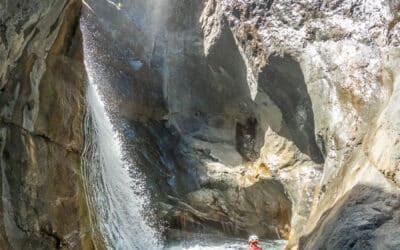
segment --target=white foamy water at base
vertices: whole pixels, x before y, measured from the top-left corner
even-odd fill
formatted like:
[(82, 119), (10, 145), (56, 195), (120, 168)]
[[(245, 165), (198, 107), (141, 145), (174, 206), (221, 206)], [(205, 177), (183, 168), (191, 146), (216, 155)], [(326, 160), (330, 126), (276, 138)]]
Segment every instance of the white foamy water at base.
[[(183, 244), (183, 243), (172, 246), (169, 247), (168, 250), (247, 250), (249, 246), (245, 243), (234, 242), (216, 243), (210, 242), (206, 242), (201, 244), (197, 243), (193, 243), (192, 245), (188, 245), (191, 243), (187, 243)], [(259, 246), (264, 250), (283, 250), (285, 246), (286, 242), (273, 242), (271, 243), (261, 243)]]
[[(166, 248), (166, 250), (247, 250), (248, 248), (246, 239), (224, 238), (220, 238), (215, 236), (207, 235), (195, 235), (187, 239), (179, 240), (172, 242), (170, 242)], [(265, 242), (261, 242), (259, 246), (264, 250), (283, 250), (287, 242), (283, 240), (273, 240)]]

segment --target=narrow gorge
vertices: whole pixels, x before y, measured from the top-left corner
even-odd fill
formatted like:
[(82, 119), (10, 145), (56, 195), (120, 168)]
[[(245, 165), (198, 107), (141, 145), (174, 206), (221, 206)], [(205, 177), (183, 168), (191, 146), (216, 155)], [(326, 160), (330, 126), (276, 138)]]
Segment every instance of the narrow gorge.
[(1, 170), (0, 249), (192, 249), (247, 249), (247, 237), (253, 233), (259, 236), (263, 249), (341, 249), (400, 249), (400, 48), (400, 0), (54, 0), (0, 0), (0, 166)]

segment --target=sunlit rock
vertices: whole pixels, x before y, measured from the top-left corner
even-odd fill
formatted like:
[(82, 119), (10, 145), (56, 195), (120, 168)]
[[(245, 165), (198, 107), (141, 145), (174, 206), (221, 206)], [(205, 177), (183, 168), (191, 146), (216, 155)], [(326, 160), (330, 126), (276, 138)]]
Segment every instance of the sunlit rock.
[[(132, 0), (128, 1), (88, 0), (83, 2), (86, 24), (79, 26), (80, 1), (49, 3), (45, 1), (0, 3), (0, 144), (2, 176), (2, 212), (5, 216), (0, 226), (0, 243), (6, 247), (22, 248), (30, 246), (83, 248), (90, 244), (89, 230), (95, 240), (126, 232), (142, 224), (163, 234), (167, 240), (179, 240), (191, 233), (209, 233), (226, 237), (245, 237), (252, 232), (269, 239), (288, 239), (287, 249), (396, 249), (400, 247), (398, 240), (398, 203), (400, 176), (399, 49), (400, 41), (399, 2), (382, 0), (352, 1), (305, 1), (206, 0), (202, 1), (172, 0)], [(113, 192), (126, 193), (114, 205), (133, 204), (135, 200), (147, 200), (136, 224), (126, 218), (125, 209), (106, 209), (88, 218), (83, 194), (79, 177), (83, 144), (97, 152), (88, 139), (90, 125), (82, 132), (83, 114), (88, 103), (83, 101), (86, 67), (78, 26), (90, 39), (89, 47), (96, 70), (96, 82), (112, 127), (123, 157), (126, 178), (140, 183), (140, 188), (110, 186)], [(97, 232), (96, 222), (109, 218), (122, 222), (120, 231), (110, 225)], [(98, 204), (114, 204), (108, 192), (99, 192)], [(96, 190), (97, 182), (83, 175), (87, 188)], [(127, 244), (109, 240), (110, 244), (132, 245), (135, 241), (125, 237)], [(88, 230), (89, 218), (95, 226)], [(58, 218), (63, 213), (68, 223)]]

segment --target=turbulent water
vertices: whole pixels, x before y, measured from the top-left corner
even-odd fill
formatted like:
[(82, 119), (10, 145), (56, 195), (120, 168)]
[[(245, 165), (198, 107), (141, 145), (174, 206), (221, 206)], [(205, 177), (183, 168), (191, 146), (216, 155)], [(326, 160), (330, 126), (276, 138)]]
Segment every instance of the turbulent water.
[[(219, 238), (214, 236), (204, 235), (203, 236), (199, 236), (175, 242), (170, 242), (166, 249), (173, 250), (247, 250), (248, 246), (245, 240), (243, 239)], [(277, 241), (261, 242), (260, 245), (264, 250), (281, 250), (285, 247), (286, 241), (280, 240), (282, 241)]]
[[(238, 242), (231, 240), (232, 241), (222, 242), (209, 242), (199, 243), (193, 242), (179, 243), (175, 245), (168, 248), (166, 249), (173, 250), (247, 250), (248, 246), (244, 243), (238, 241)], [(275, 242), (271, 243), (263, 243), (259, 245), (265, 250), (280, 250), (284, 249), (284, 247), (285, 243), (279, 242)]]
[(115, 249), (159, 249), (160, 247), (156, 230), (150, 227), (143, 215), (143, 210), (146, 206), (147, 195), (143, 187), (140, 175), (130, 161), (124, 157), (120, 135), (113, 125), (109, 114), (106, 109), (103, 97), (105, 93), (100, 93), (100, 86), (108, 79), (106, 71), (102, 65), (96, 63), (95, 44), (87, 28), (87, 21), (82, 17), (81, 26), (83, 32), (85, 64), (89, 81), (87, 89), (87, 116), (85, 124), (86, 140), (86, 147), (83, 168), (85, 174), (87, 195), (90, 209), (97, 215), (91, 216), (93, 231), (99, 230), (106, 242), (108, 248)]

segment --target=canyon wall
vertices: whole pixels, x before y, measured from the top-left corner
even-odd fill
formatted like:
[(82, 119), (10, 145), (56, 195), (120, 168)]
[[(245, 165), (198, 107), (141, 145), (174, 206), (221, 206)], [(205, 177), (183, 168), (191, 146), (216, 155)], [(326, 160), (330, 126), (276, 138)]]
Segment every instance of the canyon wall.
[[(200, 1), (170, 0), (164, 2), (132, 0), (119, 3), (98, 0), (85, 3), (94, 38), (98, 43), (98, 60), (109, 72), (111, 86), (103, 86), (110, 94), (105, 97), (114, 120), (123, 121), (118, 128), (123, 136), (124, 148), (144, 175), (158, 218), (165, 223), (167, 238), (181, 237), (185, 231), (210, 232), (222, 235), (246, 236), (251, 232), (268, 239), (289, 238), (287, 249), (399, 249), (399, 215), (400, 118), (399, 101), (399, 14), (400, 6), (397, 0), (362, 1), (322, 0), (305, 1), (207, 0)], [(30, 1), (12, 3), (1, 3), (0, 44), (0, 109), (1, 195), (0, 244), (9, 248), (92, 248), (86, 205), (80, 175), (80, 162), (84, 137), (82, 129), (85, 70), (82, 57), (82, 42), (78, 24), (81, 1)]]
[(289, 237), (288, 248), (313, 249), (348, 249), (355, 247), (362, 249), (397, 249), (399, 243), (395, 238), (397, 230), (399, 187), (398, 183), (399, 153), (399, 115), (398, 111), (399, 3), (395, 1), (226, 1), (209, 0), (202, 3), (171, 1), (173, 7), (162, 9), (169, 14), (165, 30), (157, 34), (161, 37), (156, 43), (163, 56), (163, 93), (168, 113), (163, 118), (166, 128), (180, 135), (175, 151), (185, 171), (193, 173), (194, 182), (183, 193), (179, 193), (177, 223), (209, 224), (228, 234), (243, 235), (253, 231), (264, 237)]
[(83, 142), (82, 122), (84, 109), (85, 71), (82, 58), (82, 44), (79, 23), (81, 1), (0, 1), (0, 157), (1, 172), (0, 241), (1, 249), (88, 249), (92, 246), (85, 199), (83, 192), (80, 171), (81, 154)]
[[(308, 206), (312, 209), (303, 214), (295, 211), (303, 206), (294, 204), (294, 215), (292, 219), (292, 230), (288, 248), (313, 249), (399, 249), (399, 241), (395, 239), (398, 229), (399, 188), (397, 175), (399, 170), (399, 132), (398, 93), (399, 27), (398, 23), (399, 5), (398, 1), (264, 1), (226, 1), (222, 5), (227, 19), (247, 60), (254, 78), (255, 92), (265, 91), (282, 113), (283, 122), (288, 125), (290, 136), (283, 140), (308, 156), (317, 166), (309, 178), (315, 181)], [(260, 157), (268, 168), (268, 155), (275, 154), (278, 162), (287, 162), (288, 156), (282, 152), (273, 151), (266, 138)], [(291, 156), (291, 164), (278, 164), (277, 178), (286, 181), (288, 170), (299, 164), (301, 168), (309, 164)], [(292, 202), (300, 198), (291, 188), (293, 181), (286, 184)], [(301, 177), (300, 186), (309, 181), (306, 176)], [(303, 75), (303, 79), (293, 77), (296, 71)], [(296, 240), (301, 236), (299, 246)]]

